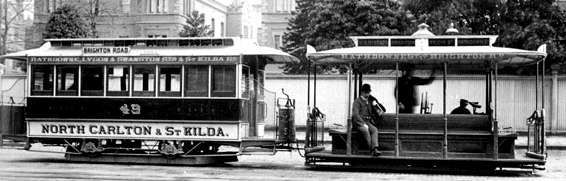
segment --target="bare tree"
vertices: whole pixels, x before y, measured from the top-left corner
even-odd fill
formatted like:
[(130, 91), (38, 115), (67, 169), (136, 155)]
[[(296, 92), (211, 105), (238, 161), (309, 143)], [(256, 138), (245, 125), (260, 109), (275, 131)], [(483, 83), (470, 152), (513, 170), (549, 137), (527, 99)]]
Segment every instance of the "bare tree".
[[(23, 27), (23, 15), (26, 11), (31, 12), (33, 11), (32, 0), (13, 0), (9, 1), (7, 0), (3, 0), (0, 4), (0, 51), (0, 55), (7, 54), (8, 50), (13, 51), (17, 51), (21, 48), (12, 47), (18, 42), (23, 42), (25, 39), (25, 33), (19, 33), (10, 35), (10, 29), (18, 27)], [(10, 36), (13, 36), (15, 40), (9, 41), (8, 40)], [(23, 50), (23, 46), (21, 49)]]
[(82, 10), (85, 14), (84, 16), (87, 20), (91, 29), (90, 37), (97, 37), (98, 33), (97, 28), (98, 22), (110, 22), (113, 24), (115, 19), (121, 15), (122, 11), (122, 7), (121, 3), (124, 1), (108, 0), (85, 0), (77, 0), (77, 4), (79, 4), (79, 7), (83, 7)]

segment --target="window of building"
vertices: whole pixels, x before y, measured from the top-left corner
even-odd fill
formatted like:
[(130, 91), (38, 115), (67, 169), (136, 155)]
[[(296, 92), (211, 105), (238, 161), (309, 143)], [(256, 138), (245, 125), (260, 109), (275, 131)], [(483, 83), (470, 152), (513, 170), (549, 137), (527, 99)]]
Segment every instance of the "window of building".
[(282, 44), (282, 42), (281, 35), (274, 35), (274, 48), (279, 49), (281, 48)]
[(211, 24), (212, 36), (215, 37), (215, 20), (213, 17), (211, 20), (212, 26)]
[(136, 96), (155, 96), (155, 66), (134, 66), (133, 69), (133, 95)]
[(248, 26), (244, 26), (243, 38), (248, 39), (248, 33), (249, 29), (248, 31)]
[(31, 91), (31, 95), (53, 95), (53, 66), (34, 66), (32, 69), (32, 76), (31, 80), (32, 84)]
[(159, 72), (159, 96), (178, 97), (182, 96), (181, 95), (181, 68), (179, 67), (160, 67)]
[(82, 66), (81, 76), (82, 80), (81, 81), (81, 96), (102, 96), (103, 94), (103, 87), (104, 83), (103, 82), (104, 80), (103, 67), (99, 66), (94, 67), (88, 66), (84, 66), (83, 68)]
[(120, 8), (122, 13), (130, 13), (130, 1), (132, 0), (121, 0), (120, 3)]
[(186, 66), (185, 69), (185, 74), (186, 78), (185, 85), (185, 96), (190, 97), (208, 97), (209, 77), (209, 66)]
[(290, 12), (295, 10), (296, 4), (295, 0), (275, 0), (275, 9), (274, 7), (275, 12)]
[(221, 32), (220, 36), (223, 37), (224, 37), (224, 30), (225, 32), (224, 27), (224, 22), (221, 22), (220, 25), (220, 34)]
[(236, 79), (235, 66), (213, 66), (212, 73), (212, 87), (211, 96), (214, 97), (235, 97)]
[(147, 3), (146, 8), (147, 6), (147, 12), (150, 13), (167, 13), (168, 11), (168, 7), (169, 1), (167, 0), (148, 0)]
[(45, 3), (45, 12), (50, 13), (54, 12), (61, 4), (61, 0), (46, 0)]
[(56, 95), (71, 96), (77, 96), (78, 94), (78, 66), (58, 66), (57, 69), (57, 90)]
[(129, 96), (129, 92), (130, 72), (128, 66), (109, 66), (107, 70), (107, 84), (108, 89), (107, 94), (109, 96)]

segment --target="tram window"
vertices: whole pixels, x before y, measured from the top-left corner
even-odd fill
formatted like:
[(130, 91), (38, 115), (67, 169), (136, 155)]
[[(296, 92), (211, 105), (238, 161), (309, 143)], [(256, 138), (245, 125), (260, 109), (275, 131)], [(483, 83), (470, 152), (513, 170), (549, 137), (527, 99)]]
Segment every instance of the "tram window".
[(198, 97), (208, 97), (208, 90), (209, 84), (208, 86), (209, 76), (209, 67), (207, 66), (186, 66), (185, 69), (186, 80), (185, 83), (185, 96)]
[(241, 83), (241, 88), (242, 98), (249, 98), (250, 96), (251, 89), (250, 85), (252, 84), (249, 84), (254, 82), (250, 82), (250, 68), (247, 66), (243, 66), (242, 72)]
[(133, 95), (138, 96), (155, 96), (154, 89), (155, 91), (155, 67), (153, 66), (134, 66), (133, 71), (134, 72), (133, 79), (134, 79), (133, 84), (134, 88), (133, 89)]
[(78, 95), (78, 67), (76, 66), (58, 66), (57, 69), (57, 90), (56, 95), (63, 95), (70, 96), (74, 95), (74, 96)]
[(181, 85), (180, 86), (181, 80), (181, 68), (179, 67), (160, 67), (159, 74), (159, 96), (181, 97), (180, 91)]
[(110, 96), (128, 96), (129, 94), (129, 73), (130, 75), (129, 68), (126, 66), (109, 66), (107, 71), (108, 85), (108, 90), (107, 95)]
[(81, 96), (102, 96), (103, 94), (103, 77), (104, 79), (103, 71), (103, 67), (97, 66), (99, 67), (88, 67), (86, 66), (82, 68), (81, 77)]
[(34, 66), (32, 69), (32, 86), (31, 95), (53, 95), (53, 66)]
[(211, 96), (216, 97), (235, 97), (236, 77), (235, 70), (235, 66), (214, 66), (213, 69), (212, 76), (213, 74), (212, 83), (212, 89)]

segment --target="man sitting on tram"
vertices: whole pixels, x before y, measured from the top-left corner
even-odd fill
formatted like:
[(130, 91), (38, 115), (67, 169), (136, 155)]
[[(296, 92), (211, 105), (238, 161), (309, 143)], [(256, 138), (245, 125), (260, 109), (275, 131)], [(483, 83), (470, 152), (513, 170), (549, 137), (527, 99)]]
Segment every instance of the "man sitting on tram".
[(399, 106), (399, 113), (413, 113), (417, 103), (418, 98), (417, 97), (418, 93), (416, 85), (426, 85), (432, 83), (434, 80), (435, 69), (433, 69), (429, 77), (427, 78), (414, 77), (414, 68), (415, 68), (413, 64), (409, 64), (405, 66), (405, 73), (402, 77), (398, 78), (398, 84), (395, 89), (397, 91), (398, 88), (398, 96), (394, 94), (396, 96)]
[[(377, 109), (381, 109), (377, 100), (370, 99), (371, 88), (369, 84), (364, 84), (362, 87), (360, 96), (354, 101), (353, 106), (352, 112), (353, 128), (359, 132), (363, 135), (371, 151), (371, 155), (378, 156), (382, 154), (378, 149), (378, 130), (375, 124), (376, 118), (372, 116), (372, 105), (378, 105), (373, 107)], [(380, 111), (383, 113), (383, 110)]]
[(460, 102), (460, 106), (454, 109), (450, 114), (471, 114), (471, 112), (466, 108), (469, 103), (470, 102), (464, 99), (461, 99)]

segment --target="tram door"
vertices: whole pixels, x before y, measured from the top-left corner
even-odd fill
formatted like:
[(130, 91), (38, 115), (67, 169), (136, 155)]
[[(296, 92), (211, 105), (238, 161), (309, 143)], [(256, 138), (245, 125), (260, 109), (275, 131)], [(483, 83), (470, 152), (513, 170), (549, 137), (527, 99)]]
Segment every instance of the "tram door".
[[(243, 122), (243, 138), (262, 138), (266, 135), (264, 131), (266, 123), (265, 121), (269, 114), (274, 112), (275, 107), (269, 105), (275, 104), (275, 93), (268, 91), (264, 89), (264, 78), (265, 72), (261, 69), (256, 69), (257, 66), (252, 66), (242, 65), (242, 75), (241, 86), (243, 102), (242, 118)], [(273, 108), (273, 111), (268, 110)]]

